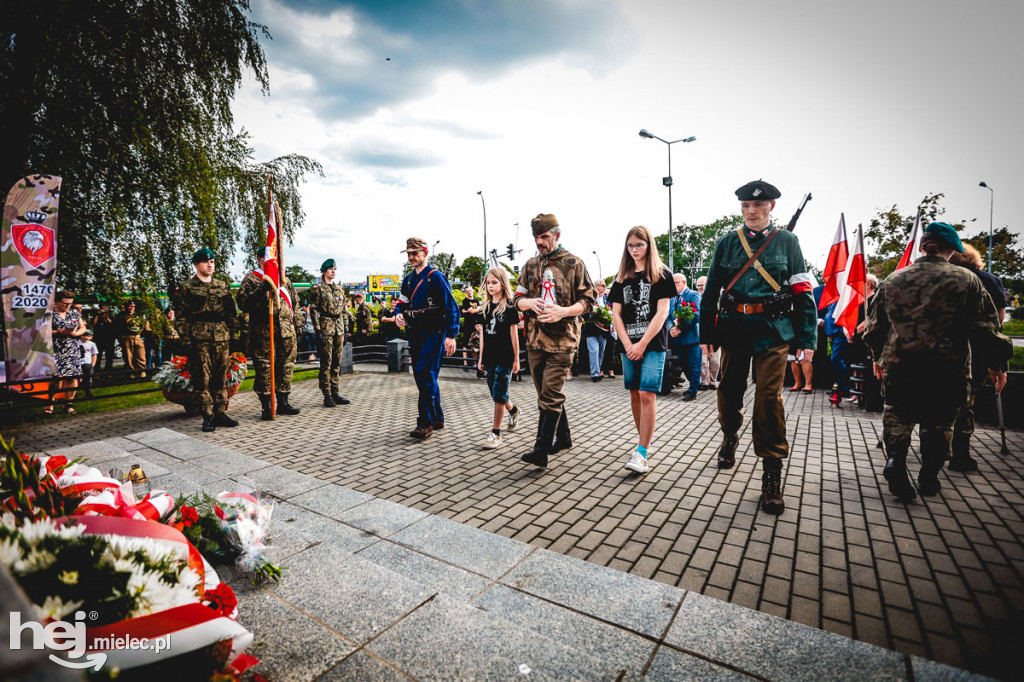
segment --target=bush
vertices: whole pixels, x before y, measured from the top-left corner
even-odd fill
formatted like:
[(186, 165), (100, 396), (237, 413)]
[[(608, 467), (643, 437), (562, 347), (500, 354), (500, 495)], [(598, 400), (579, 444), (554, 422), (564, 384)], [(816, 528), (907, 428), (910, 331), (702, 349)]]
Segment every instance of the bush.
[(1024, 321), (1012, 320), (1006, 320), (1003, 328), (1002, 333), (1009, 336), (1024, 336)]
[(1009, 371), (1024, 371), (1024, 348), (1018, 347), (1014, 349), (1014, 355), (1009, 361)]
[(1009, 319), (1017, 321), (1024, 321), (1024, 306), (1018, 306), (1008, 311)]

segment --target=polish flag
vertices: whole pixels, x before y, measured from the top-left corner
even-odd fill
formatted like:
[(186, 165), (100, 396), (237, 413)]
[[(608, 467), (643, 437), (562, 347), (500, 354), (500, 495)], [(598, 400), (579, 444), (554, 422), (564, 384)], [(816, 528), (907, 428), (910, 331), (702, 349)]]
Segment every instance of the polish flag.
[(921, 211), (919, 210), (910, 236), (910, 240), (902, 255), (902, 256), (895, 270), (899, 270), (913, 263), (920, 256), (920, 245), (922, 234), (923, 234), (920, 226), (921, 222)]
[(275, 202), (271, 200), (269, 206), (269, 213), (267, 229), (267, 239), (264, 257), (263, 278), (268, 280), (276, 289), (280, 286), (278, 255), (278, 242), (280, 229), (280, 210)]
[(841, 275), (842, 289), (833, 316), (836, 324), (843, 329), (847, 339), (851, 339), (854, 334), (858, 321), (858, 315), (860, 308), (866, 300), (866, 266), (864, 257), (863, 234), (862, 226), (858, 231), (853, 253), (847, 264), (845, 271)]
[(849, 250), (847, 239), (844, 214), (842, 214), (828, 256), (823, 276), (824, 286), (818, 308), (823, 309), (832, 303), (838, 300), (840, 296), (839, 289), (838, 275), (844, 271), (847, 264)]

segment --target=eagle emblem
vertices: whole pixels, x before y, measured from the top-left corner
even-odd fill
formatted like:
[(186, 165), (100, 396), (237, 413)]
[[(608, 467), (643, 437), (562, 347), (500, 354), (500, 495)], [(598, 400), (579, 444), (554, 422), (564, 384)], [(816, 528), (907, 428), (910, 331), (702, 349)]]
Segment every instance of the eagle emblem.
[(34, 267), (38, 267), (55, 256), (55, 230), (33, 223), (12, 225), (12, 236), (15, 248), (21, 257)]

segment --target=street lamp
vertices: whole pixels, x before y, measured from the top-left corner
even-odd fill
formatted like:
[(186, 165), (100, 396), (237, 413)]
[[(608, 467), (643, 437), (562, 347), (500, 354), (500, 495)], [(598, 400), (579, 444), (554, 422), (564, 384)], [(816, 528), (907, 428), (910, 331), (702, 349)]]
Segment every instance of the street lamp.
[(480, 285), (483, 286), (486, 273), (488, 260), (487, 241), (486, 211), (486, 207), (482, 191), (477, 192), (481, 199), (483, 211), (483, 223), (484, 243), (483, 260)]
[(994, 205), (994, 189), (987, 185), (988, 184), (984, 181), (979, 182), (979, 186), (990, 190), (990, 229), (988, 261), (988, 272), (992, 274), (992, 261), (993, 239), (993, 227)]
[(598, 261), (599, 267), (599, 278), (603, 280), (602, 268), (600, 258), (596, 251), (595, 249), (593, 252)]
[(663, 178), (663, 185), (667, 187), (669, 191), (669, 248), (668, 252), (669, 258), (669, 267), (674, 272), (673, 245), (672, 195), (671, 158), (671, 145), (679, 142), (686, 143), (694, 141), (697, 138), (692, 136), (687, 138), (671, 141), (665, 140), (657, 136), (650, 133), (645, 129), (641, 129), (639, 134), (642, 138), (651, 139), (656, 139), (666, 144), (668, 149), (668, 176)]

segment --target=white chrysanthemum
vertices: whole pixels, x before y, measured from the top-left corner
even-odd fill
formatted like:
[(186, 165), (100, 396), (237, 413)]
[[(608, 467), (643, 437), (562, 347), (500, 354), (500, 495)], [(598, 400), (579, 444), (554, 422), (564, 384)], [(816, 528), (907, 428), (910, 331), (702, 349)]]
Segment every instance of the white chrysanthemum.
[(61, 539), (70, 540), (76, 539), (82, 536), (86, 529), (84, 525), (78, 524), (63, 527), (58, 529), (57, 533)]
[(42, 606), (34, 605), (40, 620), (45, 621), (48, 619), (57, 620), (62, 620), (66, 615), (75, 611), (85, 602), (81, 601), (76, 601), (65, 603), (60, 597), (48, 596)]
[(15, 516), (9, 512), (4, 512), (0, 517), (0, 524), (10, 528), (15, 528), (17, 524)]
[(201, 583), (201, 579), (197, 572), (186, 566), (179, 574), (179, 584), (182, 588), (196, 592), (198, 587)]
[(78, 583), (79, 579), (79, 572), (77, 571), (65, 570), (58, 575), (58, 580), (67, 585), (74, 585)]
[(26, 555), (21, 559), (14, 562), (11, 567), (14, 573), (20, 575), (24, 575), (44, 570), (52, 565), (56, 562), (56, 555), (47, 551), (40, 551), (34, 548)]
[(108, 540), (110, 552), (116, 558), (122, 558), (136, 551), (143, 551), (151, 561), (156, 562), (166, 559), (177, 559), (175, 548), (149, 538), (132, 538), (121, 536), (109, 536)]
[(19, 544), (16, 539), (10, 538), (0, 542), (0, 564), (9, 567), (21, 559), (21, 552)]
[(25, 542), (31, 547), (47, 536), (55, 535), (57, 532), (56, 526), (51, 519), (43, 519), (38, 521), (26, 523), (20, 530), (21, 535)]
[(137, 608), (132, 616), (137, 617), (196, 602), (197, 598), (194, 588), (190, 588), (180, 585), (168, 585), (157, 572), (139, 570), (133, 573), (128, 582), (128, 592), (138, 597)]

